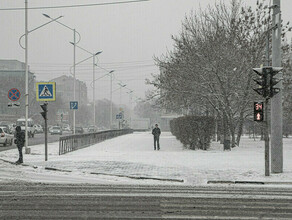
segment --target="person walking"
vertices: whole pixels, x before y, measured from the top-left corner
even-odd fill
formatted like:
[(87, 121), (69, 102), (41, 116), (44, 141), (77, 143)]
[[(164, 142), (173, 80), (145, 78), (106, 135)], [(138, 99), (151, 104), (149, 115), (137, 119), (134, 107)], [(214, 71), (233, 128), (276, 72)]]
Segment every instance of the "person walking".
[(24, 145), (25, 141), (25, 135), (24, 131), (21, 131), (21, 127), (20, 126), (16, 126), (16, 130), (14, 143), (16, 144), (19, 152), (19, 159), (14, 163), (19, 164), (23, 163), (23, 158), (22, 149)]
[(154, 150), (156, 150), (156, 143), (157, 145), (157, 150), (160, 150), (159, 138), (161, 133), (161, 131), (159, 127), (158, 128), (158, 124), (155, 124), (155, 127), (152, 131), (152, 132), (154, 139)]

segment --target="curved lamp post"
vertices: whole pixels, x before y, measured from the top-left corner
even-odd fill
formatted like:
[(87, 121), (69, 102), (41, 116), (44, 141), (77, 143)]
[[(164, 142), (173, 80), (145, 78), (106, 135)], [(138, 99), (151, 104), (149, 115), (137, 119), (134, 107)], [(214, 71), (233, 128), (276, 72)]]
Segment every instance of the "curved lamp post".
[[(75, 30), (75, 29), (68, 26), (60, 22), (55, 20), (48, 15), (47, 14), (43, 14), (43, 16), (52, 20), (53, 22), (53, 20), (64, 27), (65, 27), (70, 30), (73, 31), (74, 47), (73, 50), (73, 74), (74, 78), (73, 85), (73, 98), (75, 102), (76, 100), (76, 82), (75, 84), (76, 78), (75, 73), (75, 69), (76, 63), (75, 65), (76, 59), (76, 44), (80, 42), (81, 38), (81, 37), (80, 33)], [(75, 134), (75, 111), (73, 111), (73, 134)], [(79, 38), (77, 42), (76, 41), (76, 33), (78, 34)]]
[(97, 66), (101, 69), (102, 69), (108, 72), (108, 73), (96, 79), (91, 83), (93, 83), (98, 80), (104, 77), (109, 75), (110, 77), (110, 129), (112, 126), (112, 111), (113, 113), (112, 107), (113, 109), (112, 102), (112, 77), (114, 70), (109, 71), (106, 69), (97, 65), (95, 66)]
[[(75, 46), (85, 51), (90, 54), (91, 54), (91, 56), (75, 64), (75, 66), (84, 62), (92, 58), (93, 58), (93, 82), (92, 80), (93, 84), (93, 122), (95, 126), (96, 124), (95, 107), (95, 80), (96, 82), (95, 77), (95, 64), (96, 66), (95, 60), (96, 56), (102, 53), (102, 51), (99, 51), (95, 53), (92, 53), (79, 46)], [(69, 42), (73, 45), (75, 44), (73, 42)]]
[[(19, 46), (25, 50), (25, 152), (28, 153), (29, 153), (28, 148), (28, 134), (27, 130), (28, 126), (28, 119), (29, 101), (29, 94), (28, 72), (28, 34), (49, 24), (52, 22), (56, 21), (64, 16), (59, 16), (58, 18), (52, 19), (52, 21), (45, 23), (29, 31), (28, 28), (28, 1), (26, 0), (25, 3), (25, 34), (22, 35), (19, 39)], [(22, 46), (21, 41), (21, 40), (24, 36), (25, 38), (25, 46)]]

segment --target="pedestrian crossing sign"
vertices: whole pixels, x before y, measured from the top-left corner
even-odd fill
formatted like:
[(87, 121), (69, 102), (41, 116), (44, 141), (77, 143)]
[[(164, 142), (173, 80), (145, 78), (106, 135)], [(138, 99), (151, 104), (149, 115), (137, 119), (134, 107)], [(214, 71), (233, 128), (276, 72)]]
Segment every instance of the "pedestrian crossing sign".
[(36, 83), (36, 100), (39, 101), (55, 101), (56, 99), (56, 83), (54, 82), (40, 82)]

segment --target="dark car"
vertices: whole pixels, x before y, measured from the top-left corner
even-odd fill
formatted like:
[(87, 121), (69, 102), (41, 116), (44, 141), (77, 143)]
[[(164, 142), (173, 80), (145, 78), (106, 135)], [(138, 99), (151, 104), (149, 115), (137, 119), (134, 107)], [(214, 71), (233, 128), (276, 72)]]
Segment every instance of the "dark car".
[(83, 134), (84, 133), (84, 129), (81, 127), (75, 127), (75, 133)]
[(2, 127), (1, 125), (0, 130), (0, 144), (2, 144), (5, 148), (5, 146), (10, 145), (10, 146), (12, 145), (14, 136), (7, 131), (9, 130), (5, 127)]
[(62, 130), (60, 126), (53, 126), (50, 130), (51, 135), (56, 134), (62, 135)]
[(97, 132), (97, 127), (93, 125), (88, 127), (88, 132)]

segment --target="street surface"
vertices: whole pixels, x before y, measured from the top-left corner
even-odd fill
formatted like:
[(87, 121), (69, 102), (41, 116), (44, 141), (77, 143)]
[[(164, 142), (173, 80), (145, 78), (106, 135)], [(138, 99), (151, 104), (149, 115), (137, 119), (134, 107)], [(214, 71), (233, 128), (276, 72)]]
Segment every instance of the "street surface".
[(228, 185), (219, 187), (193, 187), (171, 186), (137, 186), (129, 185), (125, 186), (117, 185), (58, 185), (47, 184), (16, 182), (0, 184), (0, 219), (114, 219), (180, 219), (292, 219), (292, 188), (233, 187)]
[[(45, 140), (44, 133), (39, 133), (41, 134), (35, 134), (34, 138), (29, 138), (28, 141), (28, 146), (31, 146), (40, 144), (44, 144)], [(50, 143), (58, 141), (61, 136), (62, 135), (54, 135), (48, 134), (48, 143)], [(0, 145), (0, 152), (2, 151), (11, 150), (9, 149), (14, 149), (16, 148), (16, 144), (15, 146), (14, 142), (12, 146), (2, 147), (4, 146)], [(71, 134), (64, 133), (62, 136), (70, 135)]]

